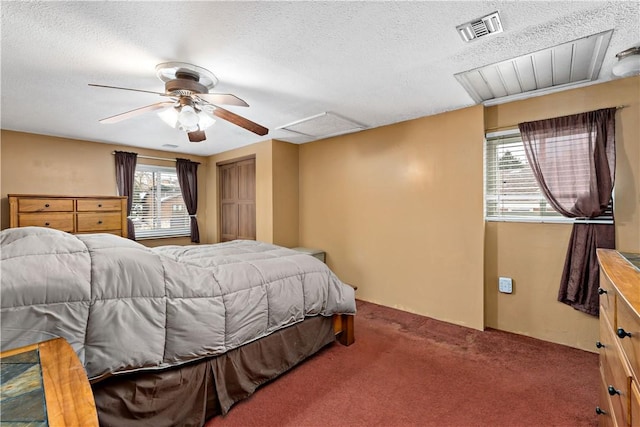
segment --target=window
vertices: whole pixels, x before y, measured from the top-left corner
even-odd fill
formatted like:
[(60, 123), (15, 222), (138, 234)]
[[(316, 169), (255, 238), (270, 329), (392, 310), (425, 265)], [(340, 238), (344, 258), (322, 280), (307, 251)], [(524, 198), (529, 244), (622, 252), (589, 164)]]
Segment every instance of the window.
[[(526, 157), (525, 151), (521, 136), (518, 130), (512, 130), (487, 134), (485, 148), (485, 219), (489, 221), (556, 222), (605, 222), (612, 223), (613, 202), (611, 202), (608, 210), (600, 217), (588, 220), (567, 218), (558, 213), (546, 200), (539, 188), (537, 182)], [(571, 168), (580, 167), (580, 163), (574, 159), (565, 159), (562, 155), (562, 145), (572, 141), (559, 141), (557, 149), (558, 155), (558, 162), (564, 162)]]
[(145, 165), (137, 165), (134, 180), (133, 202), (131, 216), (134, 225), (137, 238), (149, 238), (181, 236), (190, 236), (190, 220), (181, 192), (175, 168), (162, 167)]

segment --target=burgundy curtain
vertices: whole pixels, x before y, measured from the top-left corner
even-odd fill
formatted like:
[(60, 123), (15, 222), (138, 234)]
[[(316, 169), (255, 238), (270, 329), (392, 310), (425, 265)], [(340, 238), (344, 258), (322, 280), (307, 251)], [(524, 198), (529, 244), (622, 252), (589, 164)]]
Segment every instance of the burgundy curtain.
[[(603, 214), (611, 200), (615, 171), (615, 107), (568, 116), (519, 124), (527, 158), (542, 192), (550, 205), (563, 215), (572, 218), (592, 218)], [(576, 223), (573, 227), (558, 296), (558, 300), (590, 315), (599, 315), (599, 305), (597, 289), (599, 285), (599, 270), (595, 249), (599, 247), (614, 249), (615, 245), (614, 224), (592, 224)]]
[(200, 243), (199, 234), (199, 230), (196, 216), (198, 200), (197, 189), (197, 169), (199, 163), (190, 161), (191, 160), (178, 158), (177, 160), (176, 167), (177, 175), (183, 198), (190, 217), (190, 222), (191, 242)]
[[(135, 171), (137, 162), (137, 153), (129, 152), (115, 151), (116, 179), (117, 189), (120, 196), (127, 196), (127, 215), (130, 216), (133, 202), (133, 192)], [(135, 241), (135, 229), (132, 221), (129, 216), (127, 219), (128, 234), (128, 238)]]

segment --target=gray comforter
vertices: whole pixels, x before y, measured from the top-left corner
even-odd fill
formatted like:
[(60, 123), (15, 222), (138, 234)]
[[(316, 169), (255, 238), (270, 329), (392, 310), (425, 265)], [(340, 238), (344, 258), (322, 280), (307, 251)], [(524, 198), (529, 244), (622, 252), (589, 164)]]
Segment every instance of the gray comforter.
[(213, 245), (187, 246), (169, 246), (151, 249), (132, 241), (107, 234), (73, 235), (45, 228), (28, 227), (3, 230), (0, 235), (1, 255), (1, 282), (0, 317), (2, 350), (9, 349), (43, 337), (60, 336), (66, 338), (77, 352), (91, 380), (114, 373), (173, 366), (208, 356), (220, 354), (311, 316), (355, 312), (354, 290), (343, 283), (321, 262), (314, 257), (274, 245), (252, 241), (236, 241)]

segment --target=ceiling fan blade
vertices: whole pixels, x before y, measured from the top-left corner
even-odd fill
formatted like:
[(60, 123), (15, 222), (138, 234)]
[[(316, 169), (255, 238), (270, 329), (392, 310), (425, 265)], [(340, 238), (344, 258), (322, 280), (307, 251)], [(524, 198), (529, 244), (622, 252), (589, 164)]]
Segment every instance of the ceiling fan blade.
[(204, 131), (195, 131), (191, 132), (188, 132), (188, 137), (190, 142), (200, 142), (205, 140), (206, 136)]
[(243, 117), (222, 108), (216, 106), (216, 108), (213, 112), (214, 115), (222, 119), (230, 122), (245, 129), (262, 136), (267, 134), (269, 131), (268, 129), (262, 126)]
[(153, 111), (161, 109), (165, 107), (174, 105), (174, 103), (170, 101), (165, 101), (159, 103), (153, 104), (135, 109), (109, 117), (99, 120), (100, 123), (104, 123), (109, 124), (114, 123), (142, 114), (146, 112)]
[(120, 87), (104, 85), (92, 84), (88, 84), (89, 86), (106, 88), (124, 90), (140, 92), (149, 93), (155, 94), (163, 96), (169, 96), (168, 94), (160, 92), (151, 91), (139, 89), (135, 89), (129, 88)]
[(249, 105), (243, 100), (232, 94), (203, 93), (201, 94), (197, 94), (197, 96), (210, 103), (215, 104), (232, 105), (237, 106), (248, 107)]

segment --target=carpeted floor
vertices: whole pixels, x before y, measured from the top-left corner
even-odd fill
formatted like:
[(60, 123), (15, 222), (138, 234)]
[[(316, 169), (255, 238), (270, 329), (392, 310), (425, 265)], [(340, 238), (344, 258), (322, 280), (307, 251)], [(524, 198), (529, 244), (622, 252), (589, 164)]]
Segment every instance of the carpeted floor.
[(460, 327), (358, 300), (358, 314), (356, 318), (356, 343), (349, 347), (333, 344), (276, 380), (262, 387), (250, 398), (235, 405), (227, 415), (209, 420), (207, 427), (236, 426), (469, 426), (597, 426), (597, 417), (594, 409), (597, 404), (599, 379), (597, 354), (574, 349), (496, 330), (479, 331)]

